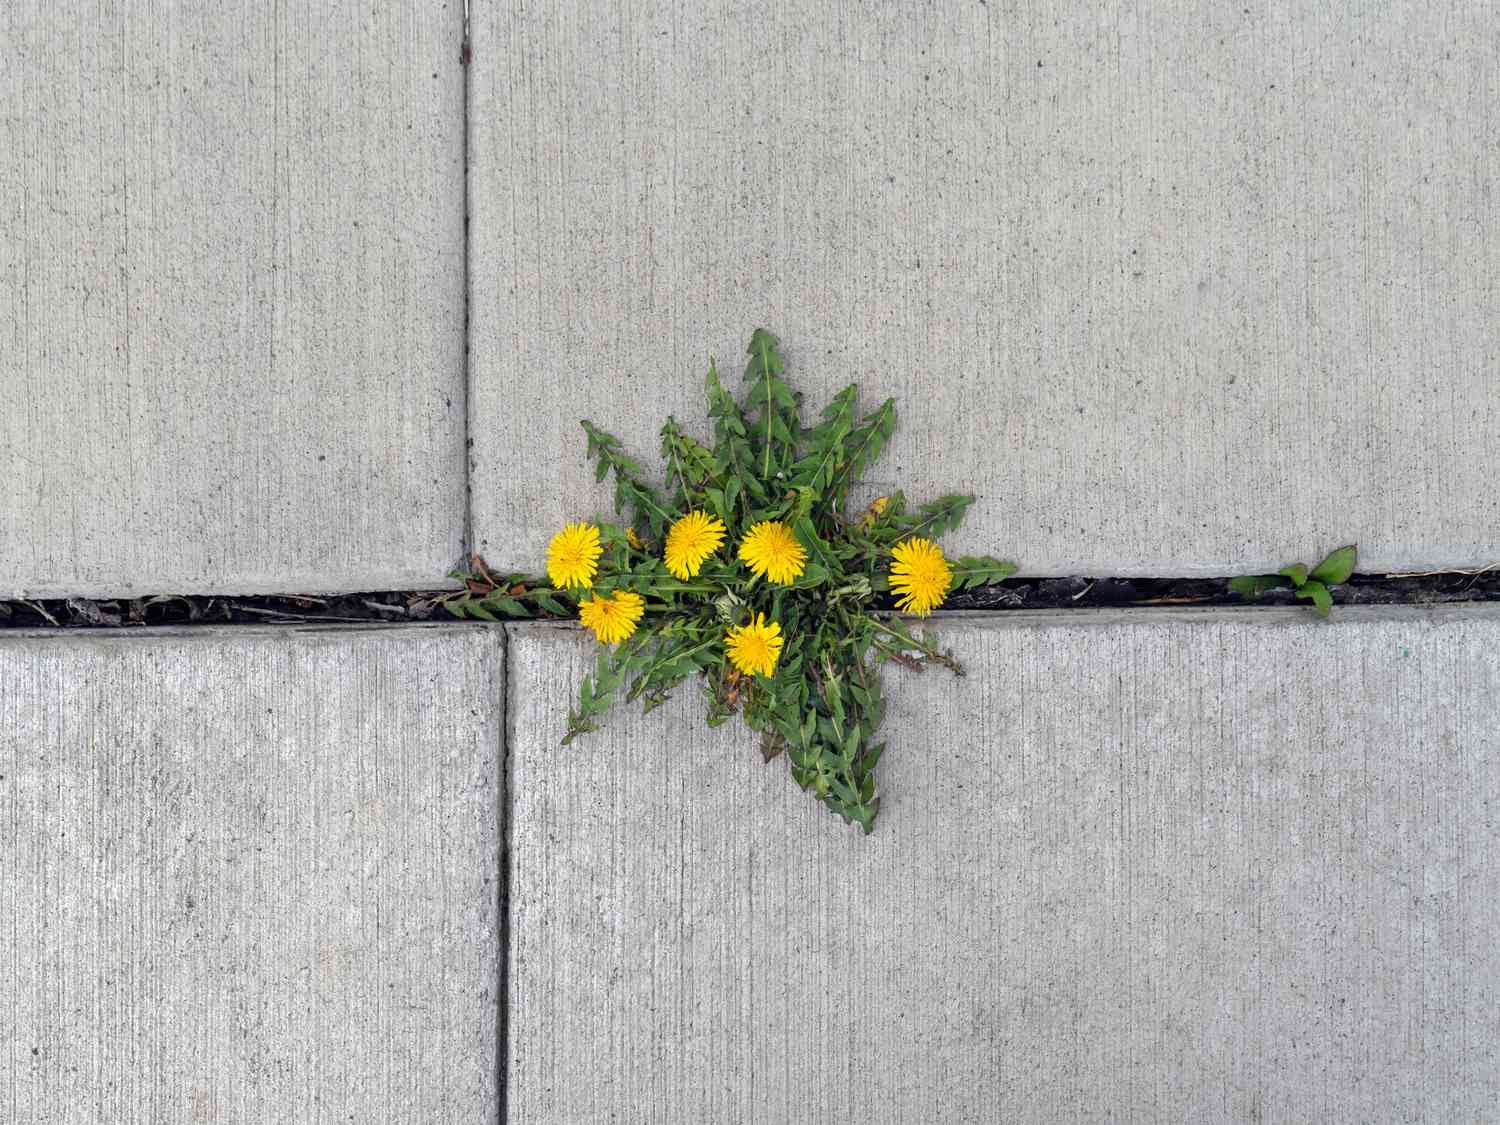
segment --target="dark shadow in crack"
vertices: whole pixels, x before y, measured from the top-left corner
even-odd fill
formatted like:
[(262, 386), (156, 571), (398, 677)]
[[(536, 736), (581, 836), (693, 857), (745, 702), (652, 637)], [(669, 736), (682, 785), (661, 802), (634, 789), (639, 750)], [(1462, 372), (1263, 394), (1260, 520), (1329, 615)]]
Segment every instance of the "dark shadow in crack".
[[(139, 626), (340, 623), (368, 625), (457, 620), (442, 607), (452, 590), (366, 592), (334, 595), (268, 595), (262, 596), (162, 595), (109, 599), (41, 599), (0, 601), (0, 629), (130, 628)], [(1014, 578), (1000, 584), (950, 594), (943, 609), (974, 611), (1248, 605), (1227, 587), (1227, 579), (1075, 577), (1071, 578)], [(1402, 576), (1356, 575), (1333, 591), (1334, 605), (1424, 605), (1500, 601), (1500, 568), (1476, 572), (1447, 572)], [(1253, 604), (1272, 606), (1308, 606), (1294, 598), (1290, 589), (1275, 589)], [(882, 598), (879, 608), (894, 608), (890, 598)]]

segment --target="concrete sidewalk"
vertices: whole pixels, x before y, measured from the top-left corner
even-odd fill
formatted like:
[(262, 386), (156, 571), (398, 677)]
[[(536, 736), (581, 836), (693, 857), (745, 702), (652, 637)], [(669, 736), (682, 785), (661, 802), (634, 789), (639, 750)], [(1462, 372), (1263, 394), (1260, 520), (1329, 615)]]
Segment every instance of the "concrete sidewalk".
[[(707, 359), (736, 387), (751, 327), (778, 332), (809, 420), (846, 381), (897, 404), (901, 425), (864, 493), (974, 491), (979, 499), (949, 550), (1013, 556), (1026, 574), (1211, 575), (1265, 570), (1357, 540), (1365, 573), (1500, 562), (1500, 236), (1500, 20), (1475, 3), (1392, 10), (1189, 4), (879, 5), (500, 3), (458, 4), (58, 7), (22, 0), (0, 7), (0, 598), (433, 589), (468, 551), (535, 573), (559, 523), (611, 507), (584, 462), (580, 416), (616, 433), (649, 465), (667, 413), (701, 435)], [(1070, 614), (941, 620), (971, 677), (893, 673), (881, 824), (866, 840), (816, 808), (733, 727), (709, 732), (692, 690), (647, 720), (630, 714), (564, 752), (555, 745), (593, 645), (570, 626), (0, 634), (0, 1122), (635, 1121), (1478, 1120), (1500, 1102), (1500, 614), (1452, 611)]]
[(885, 673), (890, 705), (879, 825), (868, 839), (839, 823), (792, 786), (782, 762), (762, 767), (752, 738), (736, 725), (709, 732), (691, 690), (649, 717), (618, 713), (605, 731), (559, 750), (563, 702), (591, 662), (591, 642), (555, 626), (513, 629), (508, 1083), (513, 1121), (960, 1122), (1072, 1120), (1313, 1121), (1484, 1120), (1500, 1098), (1500, 712), (1500, 611), (1454, 611), (1341, 611), (1332, 625), (1286, 611), (1030, 615), (942, 622), (941, 632), (970, 675)]
[(565, 711), (595, 647), (575, 626), (194, 630), (5, 636), (0, 649), (0, 868), (6, 875), (7, 957), (0, 957), (0, 1120), (79, 1121), (496, 1120), (502, 1096), (511, 1120), (781, 1121), (1070, 1119), (1339, 1120), (1480, 1119), (1500, 1094), (1500, 873), (1499, 610), (1344, 610), (1328, 625), (1304, 611), (1073, 613), (942, 618), (937, 625), (970, 674), (889, 672), (881, 822), (867, 839), (815, 807), (736, 725), (710, 732), (692, 686), (649, 718), (622, 710), (603, 731), (560, 750)]
[(1367, 571), (1493, 564), (1500, 401), (1499, 241), (1486, 221), (1500, 172), (1495, 96), (1500, 23), (1472, 4), (1400, 13), (1077, 4), (1014, 12), (997, 5), (888, 7), (859, 15), (756, 3), (616, 9), (475, 2), (466, 64), (462, 6), (400, 3), (354, 21), (302, 1), (241, 15), (175, 3), (113, 28), (27, 0), (0, 15), (0, 596), (303, 592), (435, 587), (471, 546), (500, 568), (539, 569), (547, 536), (565, 519), (609, 508), (583, 461), (580, 415), (616, 432), (649, 464), (667, 413), (701, 433), (708, 357), (735, 383), (752, 326), (778, 331), (810, 417), (848, 380), (897, 403), (902, 423), (868, 491), (973, 491), (980, 498), (952, 548), (1015, 557), (1027, 574), (1201, 575), (1261, 570), (1358, 540)]
[(0, 1121), (22, 1125), (293, 1121), (480, 1122), (497, 1120), (498, 928), (504, 637), (499, 629), (460, 627), (441, 629), (328, 630), (246, 629), (0, 637)]
[(86, 10), (25, 0), (0, 5), (0, 598), (182, 593), (322, 592), (435, 586), (464, 551), (463, 6), (403, 0), (349, 11), (301, 0), (243, 8), (176, 2)]
[(1498, 561), (1500, 422), (1500, 237), (1492, 217), (1500, 191), (1500, 22), (1488, 6), (1449, 2), (1406, 8), (1165, 3), (798, 5), (758, 2), (618, 7), (478, 0), (473, 7), (470, 135), (473, 512), (476, 545), (499, 567), (536, 568), (548, 536), (562, 521), (611, 506), (584, 461), (580, 414), (619, 435), (632, 454), (655, 466), (660, 424), (672, 412), (691, 433), (707, 433), (701, 385), (711, 355), (736, 387), (753, 326), (777, 331), (810, 419), (846, 382), (857, 381), (870, 408), (893, 395), (901, 425), (870, 479), (870, 494), (972, 492), (979, 498), (953, 549), (1016, 558), (1025, 574), (1202, 576), (1264, 571), (1357, 540), (1367, 572), (1485, 566)]

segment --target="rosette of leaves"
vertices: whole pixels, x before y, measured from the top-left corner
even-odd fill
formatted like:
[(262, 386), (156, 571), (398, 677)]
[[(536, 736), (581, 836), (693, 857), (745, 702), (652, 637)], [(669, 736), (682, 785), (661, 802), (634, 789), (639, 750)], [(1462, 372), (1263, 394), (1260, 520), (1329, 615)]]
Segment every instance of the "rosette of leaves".
[(1229, 581), (1229, 588), (1248, 600), (1256, 600), (1272, 589), (1290, 587), (1296, 597), (1312, 601), (1314, 610), (1325, 619), (1329, 616), (1333, 603), (1331, 593), (1332, 588), (1347, 581), (1354, 572), (1357, 562), (1357, 545), (1348, 545), (1336, 549), (1311, 569), (1304, 564), (1290, 564), (1274, 574), (1237, 577)]
[[(494, 583), (508, 611), (629, 591), (643, 596), (647, 608), (638, 630), (617, 645), (601, 647), (570, 714), (564, 744), (595, 728), (615, 699), (640, 700), (649, 712), (689, 677), (701, 677), (708, 700), (708, 723), (718, 726), (737, 713), (759, 737), (765, 762), (785, 757), (795, 781), (845, 820), (871, 832), (881, 803), (875, 769), (886, 747), (877, 737), (885, 712), (879, 667), (890, 660), (917, 670), (934, 663), (962, 676), (963, 668), (930, 634), (913, 631), (902, 617), (887, 612), (892, 547), (915, 537), (934, 539), (958, 525), (975, 497), (953, 493), (913, 507), (899, 491), (854, 514), (847, 510), (851, 490), (889, 442), (897, 421), (893, 399), (862, 413), (855, 384), (840, 390), (811, 427), (801, 421), (802, 396), (789, 385), (776, 338), (763, 328), (752, 333), (741, 395), (730, 393), (711, 363), (705, 385), (713, 440), (700, 442), (669, 416), (660, 432), (666, 484), (653, 483), (615, 437), (588, 421), (582, 423), (599, 479), (614, 477), (617, 523), (599, 521), (602, 554), (591, 591), (575, 595), (505, 576)], [(767, 520), (786, 525), (807, 553), (796, 579), (781, 585), (754, 574), (734, 551), (746, 531)], [(725, 541), (688, 579), (673, 576), (662, 562), (663, 541), (677, 521), (696, 511), (723, 521)], [(772, 675), (746, 675), (725, 658), (726, 630), (747, 625), (761, 616), (779, 626), (783, 645)], [(1000, 581), (1014, 573), (1014, 564), (990, 557), (949, 559), (952, 591)], [(494, 596), (471, 593), (449, 604), (458, 615), (472, 614)]]

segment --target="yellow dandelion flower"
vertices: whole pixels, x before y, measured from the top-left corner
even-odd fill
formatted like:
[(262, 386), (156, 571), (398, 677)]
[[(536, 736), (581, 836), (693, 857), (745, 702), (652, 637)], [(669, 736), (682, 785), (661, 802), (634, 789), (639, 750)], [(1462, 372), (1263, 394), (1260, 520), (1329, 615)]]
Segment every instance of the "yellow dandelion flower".
[(753, 526), (741, 542), (738, 554), (740, 559), (749, 565), (754, 575), (767, 577), (773, 583), (789, 585), (804, 572), (807, 552), (786, 524), (773, 521), (763, 521)]
[(569, 524), (549, 542), (547, 565), (549, 577), (554, 587), (562, 588), (572, 586), (591, 588), (597, 568), (597, 562), (602, 552), (599, 528), (591, 524), (581, 522)]
[(638, 535), (633, 527), (627, 527), (625, 533), (627, 542), (630, 547), (637, 550), (642, 549), (643, 544)]
[(896, 545), (892, 551), (894, 558), (891, 568), (889, 582), (891, 590), (899, 595), (897, 604), (901, 610), (925, 616), (941, 604), (952, 582), (952, 571), (940, 547), (931, 541), (923, 538), (915, 538)]
[(724, 539), (726, 530), (723, 522), (702, 512), (693, 511), (676, 521), (667, 535), (664, 554), (664, 560), (668, 570), (679, 579), (685, 580), (697, 575), (704, 561), (719, 548)]
[(591, 629), (599, 642), (606, 644), (616, 644), (630, 637), (635, 631), (644, 611), (644, 598), (639, 594), (628, 591), (619, 591), (609, 596), (593, 595), (579, 604), (579, 612), (582, 623)]
[(752, 623), (742, 627), (730, 628), (726, 635), (726, 652), (733, 666), (742, 674), (769, 677), (773, 674), (783, 646), (783, 640), (779, 624), (775, 622), (767, 623), (764, 614), (760, 612)]

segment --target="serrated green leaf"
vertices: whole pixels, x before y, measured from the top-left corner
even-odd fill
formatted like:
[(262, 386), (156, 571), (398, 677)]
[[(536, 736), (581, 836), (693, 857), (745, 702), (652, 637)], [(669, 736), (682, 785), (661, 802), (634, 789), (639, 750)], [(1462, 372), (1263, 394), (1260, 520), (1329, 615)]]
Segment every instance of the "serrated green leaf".
[(980, 586), (1002, 582), (1015, 574), (1017, 567), (1015, 563), (986, 556), (964, 556), (952, 563), (953, 581), (953, 589), (970, 589)]
[(865, 417), (859, 427), (852, 431), (847, 441), (844, 467), (835, 477), (835, 485), (839, 490), (836, 498), (840, 504), (849, 487), (860, 479), (865, 471), (878, 457), (894, 432), (896, 415), (894, 399), (887, 398), (878, 409)]
[(970, 494), (950, 494), (921, 506), (911, 515), (898, 518), (893, 523), (900, 531), (903, 538), (920, 537), (935, 539), (959, 525), (966, 511), (976, 498)]
[(617, 438), (585, 419), (580, 422), (586, 433), (589, 454), (597, 458), (596, 479), (602, 480), (612, 471), (616, 481), (615, 512), (623, 515), (629, 508), (632, 523), (640, 523), (650, 528), (653, 536), (659, 537), (672, 518), (657, 490), (642, 479), (640, 464), (625, 454)]

